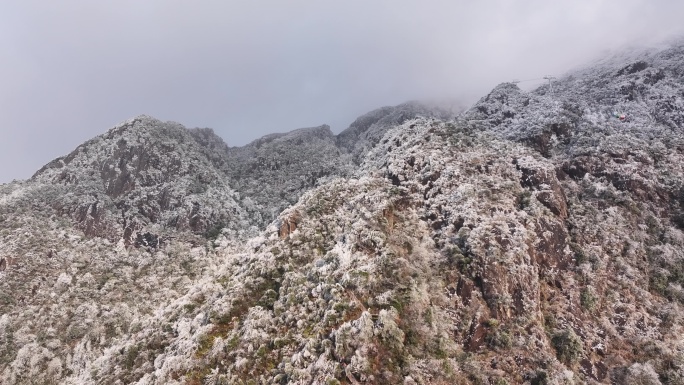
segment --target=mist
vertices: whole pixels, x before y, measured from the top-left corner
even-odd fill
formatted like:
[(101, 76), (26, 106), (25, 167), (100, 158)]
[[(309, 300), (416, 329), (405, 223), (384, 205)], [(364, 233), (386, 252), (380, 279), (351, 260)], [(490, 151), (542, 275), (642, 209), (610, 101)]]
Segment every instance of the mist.
[[(565, 2), (496, 0), (486, 1), (277, 1), (198, 1), (162, 0), (103, 2), (66, 1), (25, 1), (0, 3), (0, 45), (3, 49), (0, 65), (0, 183), (29, 177), (44, 164), (124, 120), (140, 114), (179, 122), (189, 127), (211, 127), (231, 146), (243, 145), (265, 134), (327, 124), (338, 134), (360, 115), (379, 107), (414, 100), (438, 100), (448, 104), (469, 105), (499, 83), (516, 79), (538, 79), (546, 75), (556, 75), (629, 45), (649, 45), (683, 33), (684, 2), (673, 0), (578, 0)], [(529, 89), (538, 82), (520, 83)]]

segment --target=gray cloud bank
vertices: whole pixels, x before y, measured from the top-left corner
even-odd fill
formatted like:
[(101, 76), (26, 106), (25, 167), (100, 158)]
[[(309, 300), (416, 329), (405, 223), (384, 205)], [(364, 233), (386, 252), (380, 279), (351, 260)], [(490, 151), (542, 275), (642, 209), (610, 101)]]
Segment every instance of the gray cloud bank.
[(174, 120), (191, 127), (212, 127), (230, 145), (242, 145), (262, 135), (327, 123), (338, 133), (361, 114), (378, 107), (420, 98), (471, 102), (502, 81), (540, 77), (547, 74), (558, 74), (627, 44), (649, 44), (683, 32), (684, 2), (677, 0), (592, 0), (376, 1), (279, 1), (273, 0), (235, 1), (126, 0), (110, 2), (26, 0), (0, 3), (0, 166), (0, 183), (27, 178), (40, 166), (123, 120), (143, 113), (165, 120)]

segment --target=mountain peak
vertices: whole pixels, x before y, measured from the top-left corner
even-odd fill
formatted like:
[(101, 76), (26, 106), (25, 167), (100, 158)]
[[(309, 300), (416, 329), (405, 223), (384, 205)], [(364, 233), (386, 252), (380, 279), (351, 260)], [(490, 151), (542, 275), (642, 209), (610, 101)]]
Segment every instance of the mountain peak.
[[(128, 130), (142, 130), (150, 128), (164, 124), (164, 122), (149, 115), (141, 114), (129, 119), (123, 121), (117, 124), (108, 130), (104, 135), (118, 135)], [(171, 122), (165, 122), (168, 124), (174, 124)]]
[(94, 203), (72, 195), (60, 197), (55, 204), (59, 211), (71, 213), (77, 222), (82, 223), (88, 235), (102, 235), (107, 232), (107, 237), (130, 239), (134, 231), (141, 231), (154, 224), (177, 229), (187, 229), (200, 233), (219, 223), (228, 223), (228, 216), (241, 222), (244, 212), (234, 200), (237, 196), (231, 188), (227, 177), (220, 169), (225, 161), (226, 144), (209, 129), (189, 130), (177, 123), (162, 121), (142, 114), (124, 122), (79, 146), (68, 155), (54, 160), (42, 168), (32, 177), (32, 181), (48, 189), (77, 188), (95, 199), (97, 209), (86, 215), (81, 214)]

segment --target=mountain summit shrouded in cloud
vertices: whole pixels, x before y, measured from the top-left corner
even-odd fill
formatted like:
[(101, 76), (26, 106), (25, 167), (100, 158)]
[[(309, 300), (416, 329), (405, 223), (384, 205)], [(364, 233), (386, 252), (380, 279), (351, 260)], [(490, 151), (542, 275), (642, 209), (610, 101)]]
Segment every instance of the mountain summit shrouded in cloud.
[(337, 136), (327, 124), (267, 135), (242, 146), (227, 146), (211, 129), (190, 129), (142, 115), (120, 124), (46, 164), (29, 179), (0, 185), (0, 382), (4, 384), (375, 384), (626, 384), (679, 385), (684, 379), (684, 44), (678, 43), (658, 49), (621, 51), (528, 92), (510, 81), (484, 92), (470, 109), (457, 114), (415, 102), (380, 108), (360, 116)]
[(242, 145), (269, 133), (328, 124), (334, 133), (340, 132), (360, 114), (383, 105), (395, 105), (410, 100), (437, 99), (468, 105), (501, 81), (537, 79), (549, 74), (559, 76), (574, 66), (628, 44), (649, 44), (682, 31), (683, 2), (669, 0), (601, 1), (586, 0), (567, 2), (490, 0), (478, 2), (456, 1), (351, 1), (339, 2), (293, 1), (225, 2), (203, 1), (188, 4), (156, 0), (143, 2), (87, 3), (71, 0), (53, 4), (35, 1), (0, 4), (0, 44), (3, 54), (0, 63), (0, 182), (28, 178), (34, 170), (96, 134), (95, 128), (111, 126), (120, 120), (143, 113), (196, 126), (213, 128), (231, 146)]

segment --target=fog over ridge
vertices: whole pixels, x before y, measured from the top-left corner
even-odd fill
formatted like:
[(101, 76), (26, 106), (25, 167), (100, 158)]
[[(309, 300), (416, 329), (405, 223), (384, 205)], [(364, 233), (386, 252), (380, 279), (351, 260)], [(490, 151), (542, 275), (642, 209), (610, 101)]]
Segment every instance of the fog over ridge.
[[(288, 1), (202, 1), (191, 4), (178, 1), (124, 1), (108, 4), (69, 0), (57, 3), (32, 0), (0, 5), (0, 45), (5, 53), (0, 65), (0, 162), (0, 183), (27, 178), (44, 164), (121, 121), (142, 113), (193, 127), (211, 127), (231, 146), (245, 144), (265, 134), (327, 124), (338, 134), (358, 116), (375, 108), (415, 100), (436, 100), (470, 104), (502, 81), (536, 79), (548, 74), (556, 75), (629, 45), (650, 45), (684, 32), (679, 18), (684, 12), (684, 3), (675, 0), (575, 1), (561, 4), (534, 0), (520, 2), (496, 0), (478, 2), (452, 1), (350, 1), (342, 2)], [(529, 87), (539, 83), (529, 82), (520, 86)]]

